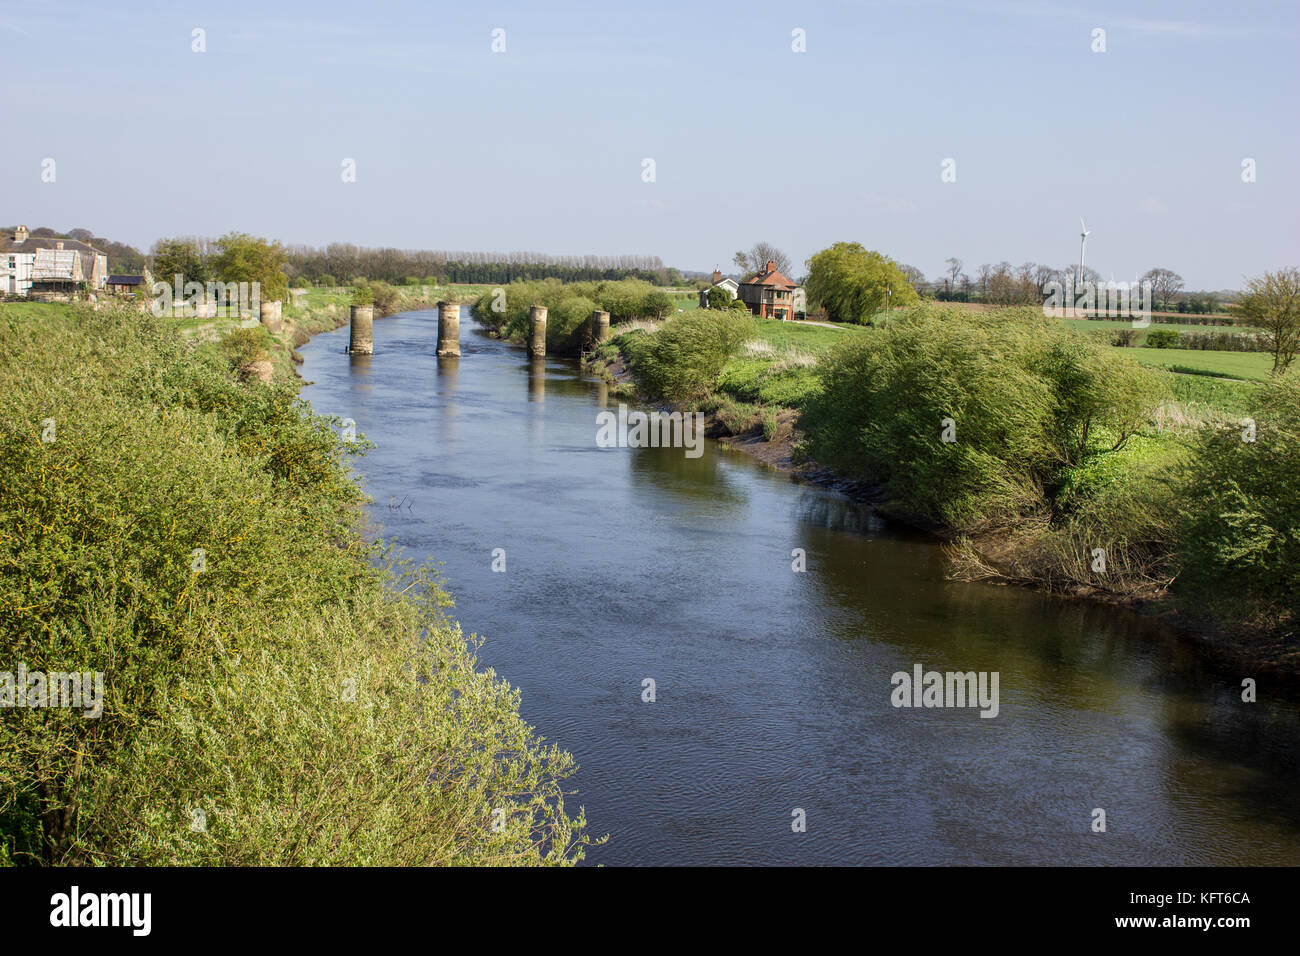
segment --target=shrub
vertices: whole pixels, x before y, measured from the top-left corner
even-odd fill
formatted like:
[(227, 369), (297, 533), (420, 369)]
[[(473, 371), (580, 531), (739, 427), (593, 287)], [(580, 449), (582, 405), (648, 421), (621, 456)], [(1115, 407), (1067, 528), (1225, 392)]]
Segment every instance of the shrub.
[(479, 323), (497, 331), (501, 336), (517, 342), (525, 341), (529, 335), (530, 311), (534, 305), (548, 308), (547, 325), (548, 351), (553, 350), (559, 354), (575, 354), (586, 341), (584, 324), (596, 309), (608, 310), (614, 323), (629, 321), (642, 314), (667, 315), (671, 310), (671, 299), (663, 292), (640, 280), (595, 283), (585, 282), (565, 284), (554, 278), (532, 282), (519, 281), (484, 292), (474, 303), (470, 312)]
[(702, 398), (714, 385), (727, 361), (755, 331), (751, 320), (730, 310), (709, 309), (683, 314), (663, 324), (657, 331), (632, 340), (629, 354), (632, 372), (640, 388), (650, 396), (681, 404), (688, 404)]
[(639, 311), (640, 317), (652, 319), (662, 319), (673, 311), (673, 301), (669, 295), (660, 289), (652, 288), (644, 295)]
[(1145, 347), (1154, 349), (1177, 348), (1181, 338), (1181, 333), (1175, 330), (1159, 329), (1148, 330), (1145, 340)]
[(254, 362), (269, 360), (269, 348), (272, 343), (272, 337), (264, 327), (260, 326), (234, 329), (225, 335), (221, 342), (222, 350), (228, 357), (232, 368), (240, 369)]
[[(429, 570), (399, 567), (391, 554), (356, 537), (360, 493), (345, 463), (364, 443), (346, 443), (284, 383), (251, 390), (238, 385), (217, 353), (198, 351), (149, 315), (81, 312), (68, 322), (13, 317), (0, 308), (0, 348), (25, 360), (0, 366), (0, 655), (36, 671), (104, 671), (104, 709), (99, 720), (62, 708), (6, 710), (0, 731), (0, 859), (63, 865), (561, 863), (581, 857), (582, 816), (567, 817), (558, 783), (572, 770), (569, 756), (540, 742), (518, 715), (516, 693), (478, 663), (447, 611), (449, 599)], [(55, 441), (40, 440), (45, 418), (58, 422)], [(491, 827), (496, 807), (505, 810), (505, 829)], [(207, 815), (204, 830), (191, 829), (196, 809)], [(205, 549), (205, 567), (196, 566), (195, 548)]]
[(370, 289), (377, 316), (391, 315), (400, 308), (401, 295), (397, 288), (383, 281), (376, 281), (370, 284)]
[(1176, 589), (1182, 605), (1227, 621), (1243, 622), (1265, 632), (1294, 634), (1300, 619), (1300, 468), (1296, 468), (1296, 448), (1300, 446), (1300, 380), (1288, 376), (1260, 386), (1250, 417), (1255, 424), (1252, 442), (1247, 422), (1200, 430), (1183, 476), (1178, 547), (1182, 573)]
[(1056, 325), (1033, 309), (962, 315), (922, 306), (897, 316), (886, 330), (845, 340), (824, 359), (820, 391), (813, 393), (803, 420), (809, 452), (818, 460), (880, 487), (885, 508), (903, 517), (950, 528), (975, 531), (1047, 511), (1061, 469), (1120, 448), (1143, 421), (1157, 393), (1154, 376), (1111, 349)]
[(597, 306), (591, 299), (584, 297), (570, 297), (562, 300), (553, 308), (548, 310), (546, 336), (548, 353), (565, 354), (577, 353), (587, 341), (590, 316)]
[(727, 289), (720, 287), (710, 287), (706, 295), (707, 305), (709, 309), (721, 309), (730, 307), (736, 300)]

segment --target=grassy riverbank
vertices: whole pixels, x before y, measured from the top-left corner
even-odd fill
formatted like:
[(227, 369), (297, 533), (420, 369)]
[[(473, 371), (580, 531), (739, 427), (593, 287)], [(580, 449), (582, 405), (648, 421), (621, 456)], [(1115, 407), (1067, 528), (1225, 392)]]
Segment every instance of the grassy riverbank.
[(13, 706), (0, 719), (0, 863), (125, 865), (500, 864), (571, 863), (582, 857), (584, 818), (565, 812), (562, 785), (573, 768), (571, 756), (543, 742), (519, 716), (517, 692), (476, 662), (475, 647), (449, 615), (451, 600), (430, 568), (411, 566), (359, 533), (361, 494), (348, 462), (365, 447), (299, 401), (295, 382), (240, 381), (238, 349), (220, 341), (201, 342), (146, 314), (46, 306), (42, 311), (0, 308), (0, 558), (0, 672), (103, 672), (102, 716), (70, 708)]
[[(592, 357), (591, 366), (634, 382), (642, 398), (692, 406), (710, 413), (716, 432), (737, 437), (760, 457), (796, 470), (854, 481), (884, 513), (944, 536), (951, 544), (954, 576), (1024, 584), (1156, 609), (1248, 659), (1300, 670), (1296, 638), (1300, 606), (1300, 386), (1296, 376), (1261, 384), (1145, 368), (1133, 359), (1134, 349), (1113, 348), (1030, 309), (983, 312), (923, 306), (894, 313), (885, 328), (823, 327), (752, 320), (724, 355), (701, 356), (685, 329), (708, 314), (620, 331)], [(694, 370), (693, 388), (673, 394), (664, 365)], [(1264, 356), (1247, 353), (1201, 353), (1253, 360)], [(705, 340), (727, 340), (713, 329)]]

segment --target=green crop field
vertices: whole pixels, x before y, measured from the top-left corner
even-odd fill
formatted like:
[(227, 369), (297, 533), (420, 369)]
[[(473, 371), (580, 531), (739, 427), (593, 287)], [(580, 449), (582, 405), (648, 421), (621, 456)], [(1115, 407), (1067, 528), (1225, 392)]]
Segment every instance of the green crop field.
[(1250, 352), (1229, 352), (1182, 349), (1155, 349), (1135, 348), (1124, 351), (1142, 364), (1166, 368), (1175, 371), (1189, 371), (1249, 380), (1264, 380), (1270, 377), (1272, 366), (1272, 357), (1266, 353)]
[[(1212, 331), (1221, 332), (1252, 332), (1260, 330), (1250, 326), (1214, 325), (1186, 321), (1177, 323), (1153, 322), (1144, 330), (1164, 330), (1200, 332)], [(1070, 327), (1078, 331), (1086, 331), (1098, 329), (1112, 329), (1135, 328), (1132, 320), (1117, 320), (1060, 319)], [(1144, 331), (1141, 327), (1137, 331)]]

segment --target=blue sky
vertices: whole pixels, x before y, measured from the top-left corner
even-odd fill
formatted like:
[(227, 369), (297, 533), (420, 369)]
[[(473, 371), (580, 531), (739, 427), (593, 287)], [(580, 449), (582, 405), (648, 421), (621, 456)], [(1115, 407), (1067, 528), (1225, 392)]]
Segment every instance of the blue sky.
[[(18, 0), (0, 3), (0, 62), (5, 72), (0, 221), (86, 229), (147, 248), (159, 236), (247, 231), (298, 244), (340, 241), (411, 248), (657, 255), (684, 269), (727, 268), (734, 251), (766, 239), (800, 262), (832, 242), (853, 239), (937, 276), (952, 255), (973, 275), (982, 262), (1032, 260), (1062, 266), (1077, 260), (1080, 214), (1089, 224), (1088, 265), (1123, 280), (1155, 266), (1174, 268), (1195, 288), (1236, 288), (1244, 276), (1300, 262), (1299, 6), (1290, 2), (1077, 3), (975, 2), (779, 3), (310, 3), (89, 3)], [(193, 29), (206, 31), (206, 53), (191, 52)], [(1242, 159), (1256, 161), (1256, 182), (1242, 183)], [(341, 182), (343, 159), (356, 161), (356, 182)], [(956, 182), (940, 181), (945, 158), (956, 160)], [(493, 29), (505, 29), (505, 53), (491, 52)], [(55, 159), (55, 182), (40, 181), (45, 158)], [(1092, 52), (1095, 28), (1105, 29), (1106, 52)], [(796, 28), (806, 32), (806, 53), (791, 51)], [(645, 158), (655, 161), (655, 182), (641, 178)]]

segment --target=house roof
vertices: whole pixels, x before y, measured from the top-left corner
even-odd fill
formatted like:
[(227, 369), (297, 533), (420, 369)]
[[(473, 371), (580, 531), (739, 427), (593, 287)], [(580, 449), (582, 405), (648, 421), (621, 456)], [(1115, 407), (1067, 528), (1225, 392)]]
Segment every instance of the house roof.
[(102, 256), (106, 254), (84, 242), (78, 240), (54, 237), (36, 237), (30, 236), (21, 243), (15, 242), (12, 234), (8, 234), (0, 238), (0, 253), (9, 253), (20, 252), (33, 253), (42, 249), (57, 250), (60, 242), (64, 251), (77, 251), (87, 255)]
[(138, 275), (111, 275), (106, 280), (107, 284), (116, 285), (139, 285), (143, 283), (145, 277)]
[(795, 283), (775, 268), (775, 261), (769, 260), (767, 267), (744, 281), (741, 285), (763, 286), (791, 290), (798, 288)]

